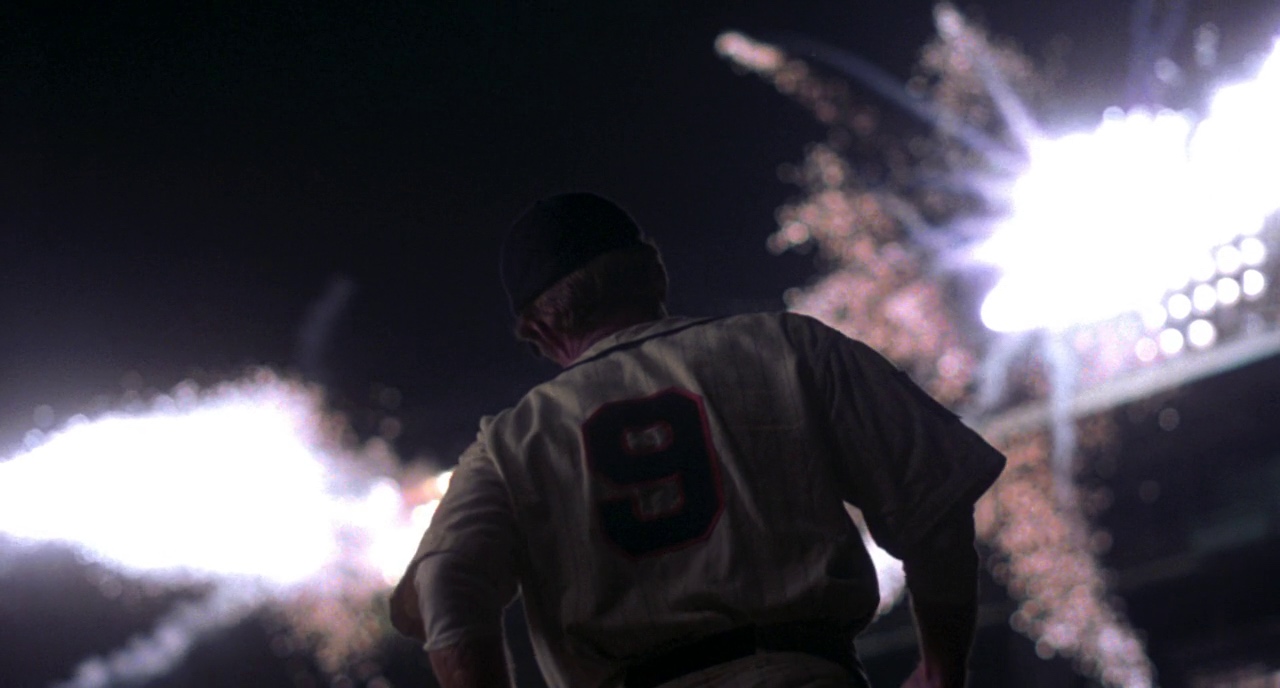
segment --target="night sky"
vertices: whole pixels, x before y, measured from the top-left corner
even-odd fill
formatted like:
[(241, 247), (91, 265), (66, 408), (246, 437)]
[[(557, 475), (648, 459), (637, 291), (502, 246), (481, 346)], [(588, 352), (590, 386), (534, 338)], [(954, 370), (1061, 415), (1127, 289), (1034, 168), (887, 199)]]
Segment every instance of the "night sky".
[[(501, 409), (555, 370), (515, 342), (497, 270), (500, 241), (512, 218), (541, 195), (572, 189), (591, 189), (618, 199), (662, 246), (672, 278), (672, 311), (696, 315), (782, 308), (781, 293), (816, 274), (812, 256), (772, 256), (765, 248), (776, 208), (799, 192), (777, 178), (778, 165), (800, 160), (805, 145), (825, 135), (808, 113), (756, 78), (739, 75), (713, 52), (714, 37), (728, 28), (763, 37), (793, 32), (846, 48), (904, 79), (933, 29), (929, 3), (912, 1), (572, 2), (347, 3), (345, 11), (261, 3), (212, 3), (144, 11), (99, 5), (63, 12), (5, 7), (0, 16), (0, 456), (16, 450), (38, 404), (52, 404), (59, 420), (118, 398), (127, 386), (164, 391), (189, 375), (206, 382), (235, 377), (250, 363), (295, 370), (327, 385), (337, 406), (359, 411), (376, 388), (391, 386), (403, 393), (401, 455), (432, 455), (446, 462), (471, 438), (480, 415)], [(1063, 83), (1092, 108), (1120, 97), (1126, 68), (1128, 4), (1105, 0), (1013, 2), (993, 0), (960, 7), (1039, 57), (1055, 37), (1069, 37)], [(1277, 25), (1242, 18), (1278, 15), (1272, 3), (1251, 0), (1226, 10), (1195, 6), (1188, 27), (1210, 18), (1224, 25), (1223, 59), (1257, 49)], [(353, 296), (319, 350), (299, 346), (307, 317), (330, 285), (345, 278), (355, 287)]]
[[(764, 247), (776, 207), (799, 191), (777, 179), (777, 166), (800, 159), (804, 145), (825, 135), (808, 113), (753, 77), (740, 76), (712, 50), (716, 34), (733, 27), (761, 37), (790, 31), (848, 48), (904, 78), (933, 29), (928, 2), (864, 2), (471, 3), (372, 3), (342, 11), (243, 4), (242, 9), (92, 10), (58, 13), (6, 9), (2, 22), (3, 92), (0, 126), (0, 446), (14, 447), (31, 424), (33, 407), (49, 403), (60, 419), (119, 397), (123, 385), (163, 391), (190, 374), (205, 382), (238, 375), (247, 363), (296, 369), (328, 385), (337, 403), (359, 408), (375, 383), (403, 392), (403, 452), (451, 456), (473, 433), (476, 416), (508, 405), (532, 383), (554, 372), (509, 337), (511, 319), (497, 277), (497, 254), (506, 226), (525, 206), (546, 193), (585, 188), (616, 197), (663, 247), (672, 277), (672, 310), (693, 315), (781, 308), (780, 293), (815, 274), (811, 257), (770, 255)], [(1041, 48), (1060, 31), (1083, 37), (1103, 35), (1103, 16), (1025, 2), (1014, 13), (997, 5), (970, 7), (997, 31)], [(355, 293), (320, 351), (299, 350), (305, 317), (333, 279), (352, 281)], [(1111, 91), (1124, 75), (1118, 70), (1094, 85)], [(1110, 40), (1113, 62), (1125, 59), (1123, 41)], [(1091, 48), (1079, 60), (1089, 66), (1106, 56)]]
[[(188, 375), (206, 382), (237, 375), (249, 363), (296, 369), (326, 384), (347, 406), (361, 407), (376, 383), (403, 392), (404, 452), (452, 455), (472, 434), (476, 416), (499, 409), (554, 369), (536, 361), (509, 336), (511, 320), (497, 277), (497, 254), (505, 227), (531, 201), (550, 192), (587, 188), (615, 197), (664, 248), (672, 279), (672, 310), (694, 315), (781, 307), (780, 293), (815, 275), (809, 256), (771, 256), (764, 247), (777, 206), (799, 193), (775, 172), (825, 133), (806, 112), (758, 79), (739, 75), (712, 50), (716, 34), (732, 27), (763, 37), (795, 33), (849, 49), (903, 79), (933, 31), (929, 2), (858, 2), (468, 3), (362, 3), (345, 11), (251, 3), (239, 9), (89, 10), (55, 13), (6, 9), (0, 21), (0, 84), (0, 447), (15, 447), (39, 404), (50, 404), (61, 419), (120, 395), (126, 374), (135, 388), (165, 390)], [(1121, 95), (1127, 58), (1126, 3), (1088, 0), (1073, 2), (995, 2), (961, 7), (1040, 57), (1056, 38), (1068, 38), (1063, 84), (1087, 106), (1060, 116), (1088, 118)], [(355, 293), (319, 351), (298, 345), (308, 312), (335, 279), (354, 283)], [(1229, 12), (1197, 7), (1190, 22), (1237, 20), (1240, 30), (1224, 35), (1224, 56), (1259, 49), (1270, 24), (1238, 20), (1259, 15), (1267, 3), (1250, 0)]]

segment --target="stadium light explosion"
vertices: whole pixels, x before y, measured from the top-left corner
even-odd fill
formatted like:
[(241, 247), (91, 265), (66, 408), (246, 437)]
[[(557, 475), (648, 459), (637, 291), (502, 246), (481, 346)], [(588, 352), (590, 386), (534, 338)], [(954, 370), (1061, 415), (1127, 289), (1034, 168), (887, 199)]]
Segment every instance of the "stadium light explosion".
[(322, 647), (315, 648), (322, 665), (336, 671), (348, 658), (370, 650), (382, 620), (367, 618), (368, 601), (387, 590), (402, 571), (447, 484), (448, 474), (409, 473), (399, 468), (379, 441), (356, 449), (340, 441), (340, 419), (324, 411), (320, 390), (264, 372), (202, 392), (189, 382), (155, 399), (143, 413), (112, 413), (93, 420), (79, 416), (46, 438), (29, 434), (29, 450), (0, 463), (0, 534), (17, 543), (61, 543), (103, 566), (135, 578), (176, 585), (205, 584), (211, 590), (204, 598), (181, 604), (159, 620), (148, 635), (134, 639), (108, 656), (85, 659), (65, 685), (82, 688), (140, 681), (162, 674), (179, 662), (201, 635), (226, 627), (265, 607), (275, 608), (299, 627), (299, 636), (319, 630)]
[[(993, 572), (1020, 603), (1010, 625), (1031, 637), (1040, 656), (1064, 655), (1105, 685), (1144, 688), (1154, 685), (1154, 671), (1138, 637), (1111, 604), (1084, 513), (1071, 486), (1078, 440), (1097, 447), (1109, 434), (1094, 427), (1078, 436), (1077, 393), (1110, 398), (1116, 389), (1135, 399), (1135, 386), (1172, 376), (1124, 375), (1145, 366), (1185, 376), (1222, 367), (1222, 356), (1201, 356), (1191, 368), (1175, 359), (1188, 349), (1208, 349), (1229, 334), (1248, 346), (1232, 355), (1243, 360), (1258, 353), (1256, 316), (1224, 318), (1235, 331), (1226, 333), (1215, 311), (1262, 298), (1269, 285), (1270, 242), (1261, 230), (1280, 204), (1280, 186), (1274, 162), (1280, 152), (1280, 47), (1274, 47), (1255, 78), (1216, 91), (1203, 119), (1181, 112), (1109, 109), (1097, 130), (1054, 138), (1043, 133), (1017, 95), (1020, 85), (1035, 90), (1035, 71), (1016, 49), (995, 44), (948, 4), (937, 6), (938, 40), (926, 49), (912, 89), (886, 87), (886, 75), (855, 56), (801, 38), (797, 51), (836, 70), (935, 131), (894, 148), (878, 130), (878, 112), (852, 99), (844, 84), (824, 78), (785, 49), (733, 32), (720, 35), (715, 48), (735, 65), (763, 77), (833, 128), (830, 141), (809, 147), (804, 164), (784, 174), (807, 194), (778, 211), (779, 230), (769, 239), (774, 252), (814, 244), (833, 268), (811, 285), (787, 292), (788, 308), (811, 314), (883, 351), (944, 402), (965, 408), (1011, 458), (1010, 467), (977, 509), (979, 535), (994, 547)], [(980, 310), (984, 325), (1000, 333), (984, 353), (957, 335), (957, 316), (945, 304), (942, 275), (980, 263), (995, 266), (1002, 274)], [(998, 415), (1004, 393), (1013, 386), (1047, 400), (1045, 412)], [(1027, 346), (1039, 343), (1044, 370), (1015, 371)], [(1002, 216), (975, 215), (964, 198), (982, 198), (984, 207), (1006, 210)], [(876, 557), (889, 583), (902, 579), (886, 557)], [(867, 178), (859, 167), (862, 155), (871, 159)]]
[[(1265, 259), (1265, 246), (1249, 240), (1280, 207), (1280, 127), (1280, 41), (1252, 80), (1218, 89), (1203, 120), (1184, 112), (1112, 109), (1095, 131), (1027, 141), (1030, 162), (1009, 190), (1010, 214), (974, 252), (974, 258), (998, 266), (1003, 275), (982, 304), (982, 320), (989, 328), (1004, 332), (1043, 328), (1055, 330), (1161, 307), (1166, 294), (1184, 288), (1192, 279), (1224, 278), (1221, 289), (1197, 291), (1197, 310), (1208, 311), (1219, 298), (1230, 303), (1240, 296), (1239, 280), (1244, 272), (1243, 245), (1257, 263)], [(1207, 333), (1197, 336), (1197, 343), (1206, 344)]]

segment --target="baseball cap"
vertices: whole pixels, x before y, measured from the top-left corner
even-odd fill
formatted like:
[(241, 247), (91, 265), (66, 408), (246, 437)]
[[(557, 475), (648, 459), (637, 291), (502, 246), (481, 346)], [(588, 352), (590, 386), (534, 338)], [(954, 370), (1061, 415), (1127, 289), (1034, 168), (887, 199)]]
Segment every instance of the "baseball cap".
[(537, 201), (514, 222), (503, 245), (501, 255), (501, 277), (513, 313), (517, 314), (559, 280), (603, 254), (643, 243), (639, 227), (627, 212), (611, 200), (591, 192), (572, 192), (553, 195)]

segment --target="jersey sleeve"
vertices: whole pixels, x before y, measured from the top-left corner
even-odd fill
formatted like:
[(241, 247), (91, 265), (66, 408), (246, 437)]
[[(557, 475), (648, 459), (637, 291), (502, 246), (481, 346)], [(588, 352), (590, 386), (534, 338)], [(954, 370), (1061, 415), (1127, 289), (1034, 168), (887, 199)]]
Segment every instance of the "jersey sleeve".
[(475, 638), (500, 636), (502, 609), (514, 599), (517, 589), (517, 552), (518, 534), (509, 496), (497, 467), (479, 440), (463, 454), (451, 478), (449, 488), (440, 503), (408, 569), (391, 597), (392, 616), (401, 632), (421, 639), (428, 652)]
[(809, 318), (800, 342), (810, 358), (808, 367), (816, 403), (811, 412), (824, 416), (836, 459), (833, 470), (846, 500), (861, 510), (876, 542), (893, 555), (903, 559), (951, 509), (972, 505), (993, 483), (1005, 466), (1005, 457), (875, 350)]

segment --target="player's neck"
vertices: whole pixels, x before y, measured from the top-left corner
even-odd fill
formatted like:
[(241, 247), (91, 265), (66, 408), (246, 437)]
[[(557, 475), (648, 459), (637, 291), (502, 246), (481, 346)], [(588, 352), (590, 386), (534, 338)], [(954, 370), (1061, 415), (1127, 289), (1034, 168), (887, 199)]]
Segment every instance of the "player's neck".
[(624, 329), (656, 320), (665, 315), (665, 311), (656, 317), (652, 314), (628, 314), (619, 316), (585, 334), (575, 335), (567, 335), (560, 333), (548, 333), (542, 340), (539, 347), (545, 356), (563, 367), (569, 367), (584, 353), (599, 341)]

